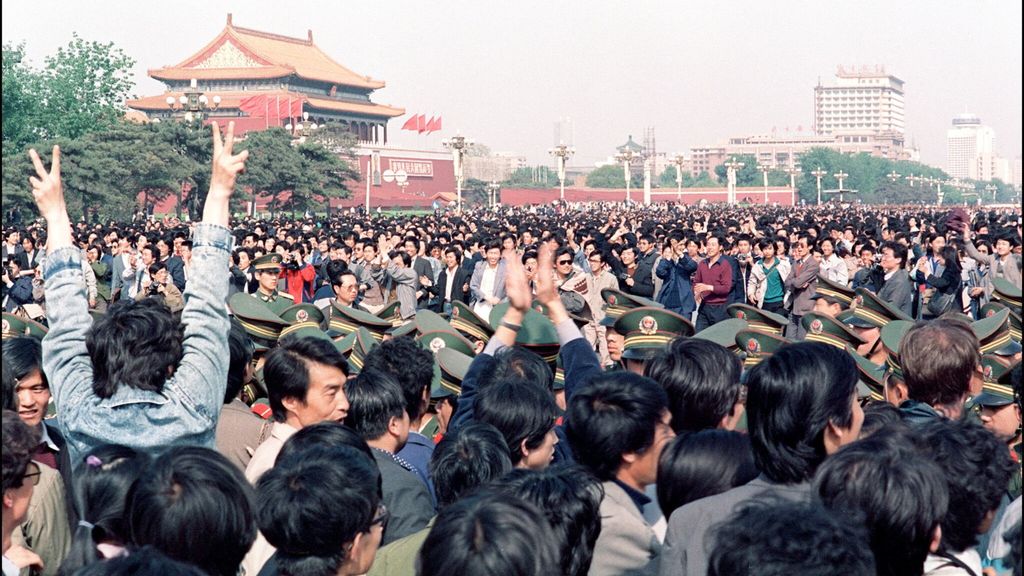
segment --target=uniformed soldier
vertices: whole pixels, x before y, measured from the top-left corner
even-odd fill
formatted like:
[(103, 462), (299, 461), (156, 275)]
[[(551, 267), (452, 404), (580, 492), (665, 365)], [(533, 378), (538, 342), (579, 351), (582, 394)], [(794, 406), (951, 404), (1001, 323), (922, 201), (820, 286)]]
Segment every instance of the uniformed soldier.
[(289, 334), (304, 328), (313, 328), (322, 332), (326, 318), (323, 312), (313, 304), (305, 303), (300, 303), (288, 308), (280, 314), (281, 318), (290, 325), (281, 330), (279, 339), (283, 338)]
[(979, 341), (981, 355), (991, 354), (1005, 358), (1009, 362), (1020, 360), (1022, 347), (1019, 342), (1013, 340), (1011, 336), (1010, 309), (1004, 309), (971, 323), (971, 327)]
[(494, 332), (489, 323), (474, 312), (471, 307), (460, 301), (453, 301), (449, 322), (454, 329), (468, 338), (474, 345), (475, 354), (481, 353)]
[(858, 395), (861, 401), (885, 402), (885, 395), (884, 390), (886, 375), (886, 364), (876, 364), (858, 353), (856, 349), (847, 345), (846, 350), (855, 361), (859, 372)]
[(624, 313), (619, 317), (614, 326), (616, 331), (625, 335), (622, 357), (625, 361), (626, 369), (642, 375), (646, 361), (653, 357), (674, 339), (680, 336), (691, 337), (694, 333), (694, 327), (688, 320), (677, 314), (663, 308), (639, 307)]
[(753, 306), (743, 303), (735, 303), (727, 306), (727, 313), (733, 318), (745, 320), (748, 324), (751, 330), (774, 335), (781, 335), (784, 329), (789, 323), (788, 319), (778, 314), (757, 308)]
[(993, 287), (992, 300), (997, 301), (1002, 303), (1021, 316), (1022, 304), (1022, 290), (1020, 286), (1017, 286), (1003, 278), (992, 278)]
[(815, 303), (814, 311), (835, 317), (852, 306), (856, 294), (853, 290), (844, 285), (829, 280), (825, 278), (819, 278), (815, 294), (811, 298)]
[(253, 344), (253, 353), (251, 363), (253, 375), (252, 379), (243, 385), (243, 399), (248, 403), (254, 403), (256, 399), (266, 395), (266, 388), (263, 382), (263, 366), (266, 352), (276, 346), (282, 330), (288, 327), (288, 323), (272, 312), (266, 303), (245, 293), (239, 292), (229, 297), (228, 304), (232, 314), (244, 329)]
[(427, 332), (416, 337), (416, 341), (425, 349), (429, 350), (436, 356), (439, 351), (445, 348), (451, 348), (470, 357), (474, 356), (473, 348), (473, 344), (450, 328), (447, 330), (439, 330)]
[(1020, 315), (1011, 310), (1003, 303), (994, 301), (986, 304), (979, 310), (979, 316), (982, 318), (993, 316), (1001, 310), (1009, 310), (1010, 314), (1009, 318), (1010, 328), (1010, 334), (1012, 339), (1019, 344), (1021, 343), (1022, 331), (1022, 320)]
[(622, 361), (623, 342), (626, 335), (615, 331), (615, 323), (621, 315), (630, 310), (641, 307), (663, 308), (663, 304), (641, 297), (632, 295), (613, 289), (603, 289), (600, 294), (604, 303), (604, 309), (605, 315), (600, 324), (606, 328), (606, 338), (609, 355), (613, 363), (604, 368), (609, 371), (625, 369)]
[(903, 320), (895, 320), (888, 323), (881, 331), (881, 342), (886, 353), (885, 360), (886, 374), (884, 392), (886, 401), (899, 407), (909, 398), (909, 393), (906, 385), (901, 361), (899, 356), (900, 344), (903, 337), (913, 326), (915, 322)]
[(758, 330), (749, 329), (738, 331), (735, 336), (736, 348), (745, 354), (744, 363), (744, 373), (777, 351), (781, 347), (791, 342), (780, 334), (773, 334)]
[(422, 434), (432, 438), (435, 443), (440, 442), (447, 429), (448, 424), (457, 407), (458, 398), (461, 393), (461, 384), (472, 362), (472, 358), (451, 348), (442, 348), (437, 353), (437, 361), (438, 377), (432, 385), (430, 396), (430, 417), (421, 429)]
[(736, 334), (741, 331), (749, 330), (749, 325), (747, 321), (737, 318), (727, 318), (696, 333), (692, 337), (710, 341), (720, 345), (734, 353), (740, 353), (736, 339)]
[(858, 347), (865, 344), (864, 340), (844, 323), (829, 315), (815, 312), (810, 312), (802, 316), (801, 323), (806, 333), (804, 340), (810, 342), (823, 342), (844, 350), (847, 345)]
[(378, 342), (383, 340), (386, 331), (392, 328), (392, 323), (379, 317), (355, 308), (332, 304), (331, 313), (328, 328), (329, 333), (332, 337), (343, 336), (355, 331), (361, 327), (366, 328), (369, 332)]
[(289, 293), (280, 291), (277, 288), (281, 270), (282, 255), (275, 253), (270, 253), (253, 260), (254, 274), (258, 283), (258, 290), (252, 295), (265, 303), (272, 312), (279, 315), (286, 309), (295, 304), (294, 299)]
[(884, 364), (885, 353), (880, 344), (881, 329), (890, 322), (894, 320), (901, 320), (908, 321), (913, 320), (901, 311), (880, 298), (873, 292), (864, 288), (860, 288), (856, 290), (852, 306), (835, 317), (849, 327), (866, 342), (857, 348), (858, 353), (876, 365)]
[[(520, 329), (516, 336), (515, 344), (520, 345), (540, 356), (547, 362), (553, 374), (556, 369), (558, 352), (560, 348), (558, 334), (554, 325), (549, 318), (533, 309), (529, 309), (524, 314)], [(491, 325), (498, 325), (510, 305), (507, 301), (493, 307), (490, 313)]]
[(361, 371), (365, 363), (365, 358), (380, 342), (376, 336), (364, 327), (360, 326), (355, 332), (356, 336), (351, 352), (348, 357), (348, 362), (350, 369), (350, 375), (356, 375)]
[(22, 336), (31, 336), (41, 340), (47, 334), (48, 330), (45, 326), (32, 320), (19, 317), (9, 313), (2, 313), (2, 334), (0, 334), (4, 340), (11, 338)]
[(1012, 501), (1021, 495), (1022, 425), (1021, 383), (1018, 370), (1019, 362), (1009, 365), (997, 358), (983, 357), (983, 365), (985, 369), (985, 382), (982, 393), (974, 399), (973, 404), (980, 409), (981, 423), (996, 436), (1007, 444), (1012, 459), (1015, 463), (1015, 469), (1008, 491), (1009, 499)]
[(394, 328), (402, 326), (405, 322), (401, 315), (401, 311), (400, 302), (396, 300), (382, 308), (380, 311), (375, 314), (379, 319), (386, 320)]

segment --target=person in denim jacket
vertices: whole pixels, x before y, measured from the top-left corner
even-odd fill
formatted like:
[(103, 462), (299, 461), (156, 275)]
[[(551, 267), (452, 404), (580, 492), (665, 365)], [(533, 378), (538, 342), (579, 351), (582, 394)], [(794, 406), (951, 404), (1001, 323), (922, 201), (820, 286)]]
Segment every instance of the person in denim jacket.
[(213, 170), (203, 218), (194, 230), (193, 277), (184, 294), (186, 302), (179, 325), (173, 321), (169, 309), (149, 303), (121, 302), (92, 327), (82, 275), (81, 250), (74, 244), (61, 183), (59, 147), (53, 147), (52, 166), (48, 173), (35, 150), (29, 151), (37, 174), (30, 178), (34, 199), (47, 224), (49, 252), (44, 271), (50, 330), (43, 342), (43, 367), (52, 388), (60, 426), (65, 435), (72, 462), (100, 444), (118, 444), (144, 449), (183, 443), (214, 448), (215, 430), (225, 392), (229, 353), (227, 339), (229, 324), (225, 302), (228, 290), (228, 262), (233, 240), (229, 227), (229, 199), (249, 152), (233, 154), (233, 122), (228, 125), (226, 137), (222, 142), (218, 123), (213, 123)]

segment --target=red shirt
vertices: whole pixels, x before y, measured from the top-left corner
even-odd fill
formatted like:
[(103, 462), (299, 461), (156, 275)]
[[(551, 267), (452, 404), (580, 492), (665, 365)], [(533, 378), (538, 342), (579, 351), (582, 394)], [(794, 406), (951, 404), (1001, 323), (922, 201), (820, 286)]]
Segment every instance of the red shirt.
[(296, 304), (304, 302), (308, 302), (312, 300), (312, 288), (315, 277), (315, 270), (310, 264), (304, 264), (301, 269), (293, 271), (294, 270), (282, 269), (281, 276), (287, 281), (287, 291), (293, 298)]
[(709, 260), (705, 259), (699, 262), (694, 281), (695, 284), (701, 283), (713, 286), (712, 291), (704, 294), (703, 302), (709, 305), (719, 305), (727, 303), (732, 289), (732, 270), (731, 266), (725, 257), (720, 255), (714, 264), (709, 265)]

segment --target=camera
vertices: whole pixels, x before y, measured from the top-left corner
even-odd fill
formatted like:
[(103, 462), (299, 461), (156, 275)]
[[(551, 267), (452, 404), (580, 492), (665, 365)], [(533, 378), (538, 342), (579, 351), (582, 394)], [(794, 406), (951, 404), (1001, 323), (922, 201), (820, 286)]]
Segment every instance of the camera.
[(154, 282), (149, 285), (148, 290), (148, 294), (151, 295), (155, 295), (159, 293), (159, 289), (161, 286), (158, 282)]
[(739, 263), (745, 263), (749, 260), (749, 255), (747, 254), (739, 253), (741, 254), (737, 254), (736, 258)]
[(617, 275), (618, 279), (624, 281), (630, 278), (629, 274), (624, 272)]
[(294, 261), (290, 260), (282, 263), (282, 268), (291, 271), (298, 271), (300, 268), (299, 264)]

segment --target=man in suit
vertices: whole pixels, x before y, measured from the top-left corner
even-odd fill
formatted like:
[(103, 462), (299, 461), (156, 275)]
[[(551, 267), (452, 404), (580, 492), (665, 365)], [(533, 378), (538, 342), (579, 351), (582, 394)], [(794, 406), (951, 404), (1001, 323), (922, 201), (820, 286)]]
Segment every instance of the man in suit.
[(654, 380), (628, 372), (615, 372), (596, 376), (574, 393), (569, 403), (566, 415), (566, 434), (580, 461), (603, 483), (604, 495), (600, 507), (602, 529), (595, 544), (590, 576), (657, 574), (661, 553), (661, 545), (651, 525), (644, 519), (643, 508), (651, 499), (644, 494), (646, 487), (656, 481), (658, 460), (664, 447), (675, 435), (672, 429), (667, 394)]
[(126, 297), (134, 297), (134, 294), (128, 294), (129, 288), (133, 284), (135, 272), (133, 265), (132, 248), (130, 242), (127, 238), (123, 238), (118, 241), (111, 263), (112, 270), (111, 285), (111, 303), (123, 295)]
[(465, 303), (468, 299), (470, 274), (460, 265), (462, 257), (461, 251), (457, 247), (451, 246), (444, 251), (445, 267), (441, 270), (436, 282), (426, 286), (436, 304), (433, 309), (436, 313), (450, 313), (453, 302), (457, 301)]
[(159, 256), (160, 262), (164, 263), (173, 282), (180, 292), (184, 292), (186, 281), (184, 270), (184, 261), (179, 257), (171, 254), (171, 246), (164, 240), (162, 239), (157, 241), (156, 245), (159, 252)]
[(809, 252), (813, 241), (808, 235), (801, 235), (797, 243), (793, 246), (794, 260), (791, 273), (784, 281), (785, 288), (790, 291), (790, 300), (792, 307), (790, 318), (790, 324), (787, 328), (786, 336), (791, 339), (798, 340), (803, 338), (806, 333), (801, 324), (802, 315), (814, 309), (815, 303), (812, 299), (816, 292), (816, 281), (819, 269), (818, 263)]
[(890, 241), (882, 244), (881, 251), (881, 267), (884, 275), (881, 281), (881, 288), (878, 292), (879, 298), (902, 312), (908, 317), (913, 317), (913, 303), (914, 287), (908, 273), (905, 269), (908, 251), (906, 246), (897, 242)]
[(11, 229), (6, 232), (5, 242), (2, 245), (2, 255), (0, 255), (3, 262), (7, 262), (10, 257), (15, 256), (24, 252), (24, 250), (20, 242), (20, 232), (16, 229)]
[(419, 239), (411, 236), (406, 238), (403, 245), (405, 250), (409, 255), (411, 259), (411, 263), (410, 267), (414, 270), (416, 275), (415, 288), (416, 292), (417, 308), (423, 307), (429, 298), (429, 296), (426, 286), (434, 282), (433, 269), (428, 259), (420, 254), (422, 243)]
[(473, 272), (470, 282), (470, 289), (475, 312), (483, 318), (488, 318), (492, 307), (506, 298), (505, 282), (506, 272), (506, 265), (501, 256), (501, 243), (496, 239), (490, 239), (485, 246), (485, 259), (477, 264)]

